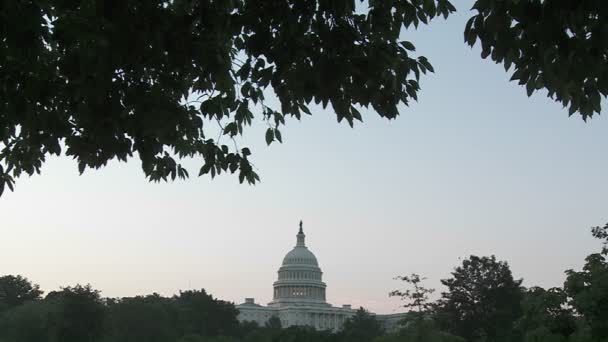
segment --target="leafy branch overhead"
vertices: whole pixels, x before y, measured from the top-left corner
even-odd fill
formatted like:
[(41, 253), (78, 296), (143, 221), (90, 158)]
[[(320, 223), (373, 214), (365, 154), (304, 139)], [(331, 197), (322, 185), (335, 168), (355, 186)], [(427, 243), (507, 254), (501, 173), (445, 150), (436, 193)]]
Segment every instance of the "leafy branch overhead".
[(513, 66), (514, 72), (510, 80), (516, 80), (521, 85), (525, 85), (528, 96), (537, 90), (544, 88), (548, 90), (548, 96), (569, 107), (569, 115), (578, 111), (584, 120), (601, 111), (601, 98), (608, 96), (608, 3), (604, 0), (569, 1), (553, 0), (477, 0), (472, 9), (478, 13), (468, 20), (464, 33), (465, 41), (472, 47), (479, 38), (482, 49), (481, 58), (489, 57), (495, 62), (502, 63), (507, 71)]
[[(435, 71), (425, 56), (414, 56), (415, 44), (401, 38), (403, 30), (428, 23), (437, 16), (447, 17), (456, 10), (448, 0), (302, 0), (229, 0), (225, 1), (147, 0), (43, 0), (39, 1), (3, 1), (0, 8), (0, 195), (6, 188), (13, 189), (15, 179), (21, 175), (39, 173), (48, 155), (67, 155), (75, 158), (80, 172), (105, 166), (109, 160), (139, 157), (145, 175), (152, 181), (186, 178), (190, 174), (178, 161), (194, 157), (203, 161), (198, 174), (238, 173), (240, 182), (255, 183), (260, 179), (249, 159), (252, 151), (236, 142), (257, 119), (267, 125), (265, 137), (267, 144), (284, 139), (280, 131), (287, 118), (299, 119), (312, 103), (332, 108), (339, 122), (345, 120), (350, 125), (363, 119), (359, 109), (367, 107), (390, 120), (398, 115), (398, 106), (417, 99), (421, 74)], [(471, 45), (481, 41), (482, 55), (515, 70), (512, 78), (527, 86), (528, 95), (545, 87), (551, 96), (585, 119), (600, 111), (600, 100), (608, 94), (608, 7), (603, 0), (575, 1), (544, 0), (477, 0), (472, 10), (477, 12), (465, 26), (465, 40)], [(265, 96), (272, 96), (277, 108), (268, 105)]]
[[(259, 112), (269, 126), (266, 135), (267, 144), (282, 139), (280, 128), (288, 117), (300, 118), (302, 113), (310, 114), (308, 104), (332, 105), (339, 121), (345, 120), (351, 125), (362, 117), (356, 106), (370, 107), (383, 117), (391, 119), (398, 115), (397, 105), (417, 98), (420, 74), (434, 70), (425, 57), (412, 57), (413, 43), (399, 40), (402, 28), (427, 23), (436, 16), (446, 17), (456, 9), (446, 0), (376, 1), (365, 3), (348, 0), (317, 1), (265, 0), (204, 1), (166, 0), (135, 1), (47, 0), (34, 2), (8, 1), (0, 5), (0, 126), (0, 195), (7, 185), (12, 191), (15, 178), (24, 173), (39, 173), (46, 156), (63, 154), (74, 157), (81, 173), (87, 168), (100, 168), (113, 158), (122, 161), (138, 155), (145, 175), (153, 181), (188, 177), (189, 172), (177, 162), (184, 157), (201, 157), (204, 162), (198, 174), (238, 173), (240, 182), (254, 183), (260, 179), (249, 161), (250, 149), (237, 147), (235, 137), (243, 134)], [(276, 96), (281, 108), (270, 108), (264, 101), (267, 94)]]

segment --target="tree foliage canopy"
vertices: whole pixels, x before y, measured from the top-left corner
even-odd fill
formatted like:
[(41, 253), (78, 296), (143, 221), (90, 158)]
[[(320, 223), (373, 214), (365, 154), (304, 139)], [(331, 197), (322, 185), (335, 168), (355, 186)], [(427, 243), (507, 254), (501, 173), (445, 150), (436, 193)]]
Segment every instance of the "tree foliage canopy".
[[(6, 187), (12, 190), (16, 176), (39, 173), (47, 156), (64, 154), (75, 159), (81, 173), (88, 168), (100, 168), (113, 159), (124, 161), (137, 156), (148, 179), (155, 181), (189, 177), (189, 173), (179, 162), (184, 157), (199, 157), (203, 162), (198, 174), (238, 173), (240, 182), (254, 183), (260, 179), (250, 161), (251, 150), (235, 141), (257, 117), (266, 124), (265, 142), (282, 141), (281, 128), (289, 117), (299, 119), (312, 103), (332, 106), (338, 121), (362, 121), (361, 107), (368, 107), (389, 120), (399, 115), (398, 106), (417, 99), (421, 74), (435, 71), (425, 56), (414, 56), (415, 44), (401, 38), (403, 29), (428, 23), (437, 16), (448, 17), (456, 8), (447, 0), (404, 0), (370, 1), (342, 0), (233, 0), (229, 1), (147, 0), (42, 0), (38, 1), (6, 1), (0, 4), (0, 141), (0, 196)], [(569, 107), (570, 113), (579, 112), (585, 119), (600, 111), (600, 100), (608, 94), (608, 4), (602, 0), (571, 1), (559, 0), (477, 0), (472, 8), (476, 13), (464, 27), (465, 41), (471, 45), (480, 40), (483, 55), (514, 69), (513, 79), (526, 86), (528, 95), (545, 88), (551, 97)], [(276, 98), (276, 109), (268, 105), (265, 96)]]
[[(414, 44), (400, 39), (401, 28), (428, 22), (438, 15), (447, 16), (456, 9), (446, 0), (371, 2), (364, 11), (358, 11), (354, 0), (310, 1), (272, 0), (258, 1), (115, 0), (111, 1), (79, 0), (47, 0), (33, 2), (17, 1), (3, 2), (0, 8), (0, 87), (0, 192), (7, 186), (12, 189), (14, 178), (23, 173), (39, 173), (46, 156), (64, 153), (76, 159), (81, 174), (87, 167), (99, 168), (114, 158), (123, 161), (137, 154), (147, 178), (154, 181), (188, 177), (188, 173), (175, 159), (198, 156), (205, 160), (198, 175), (238, 171), (239, 180), (254, 183), (259, 179), (248, 158), (251, 152), (245, 147), (239, 149), (233, 142), (252, 122), (256, 110), (267, 123), (266, 141), (283, 140), (279, 129), (288, 117), (300, 118), (302, 113), (311, 114), (307, 106), (312, 102), (332, 106), (339, 121), (363, 120), (357, 106), (370, 107), (383, 117), (394, 118), (398, 115), (397, 105), (417, 98), (419, 74), (434, 70), (426, 58), (413, 56)], [(266, 93), (275, 94), (281, 108), (270, 108), (264, 101)]]
[(402, 290), (400, 289), (394, 290), (389, 293), (389, 296), (394, 297), (399, 297), (406, 302), (403, 307), (409, 310), (416, 309), (419, 313), (423, 313), (427, 311), (431, 308), (432, 304), (429, 297), (435, 290), (430, 288), (426, 288), (422, 283), (426, 278), (419, 275), (420, 274), (413, 273), (409, 275), (396, 277), (396, 279), (405, 282), (408, 288)]
[(10, 308), (26, 303), (24, 302), (40, 299), (40, 297), (43, 293), (37, 284), (32, 284), (28, 279), (18, 275), (16, 276), (9, 275), (0, 277), (0, 312), (4, 309)]
[(359, 342), (371, 341), (375, 338), (381, 336), (383, 333), (383, 329), (379, 321), (371, 314), (368, 311), (361, 307), (356, 311), (355, 315), (345, 321), (341, 332), (340, 333), (341, 338), (346, 341)]
[(512, 65), (515, 70), (510, 80), (517, 80), (520, 85), (525, 85), (528, 96), (538, 89), (548, 89), (548, 96), (569, 107), (569, 114), (579, 112), (584, 120), (601, 111), (601, 98), (608, 96), (608, 4), (602, 0), (569, 1), (565, 0), (507, 0), (503, 1), (477, 0), (472, 8), (478, 13), (470, 18), (465, 27), (465, 41), (472, 47), (479, 38), (482, 48), (481, 58), (489, 57), (497, 63), (502, 63), (507, 71)]
[(472, 255), (452, 272), (452, 278), (441, 280), (442, 284), (446, 286), (448, 291), (442, 293), (442, 297), (436, 308), (437, 316), (441, 324), (447, 331), (470, 341), (481, 339), (491, 341), (499, 341), (508, 339), (514, 323), (521, 313), (521, 303), (522, 293), (520, 287), (522, 280), (515, 280), (507, 263), (503, 261), (497, 261), (495, 257), (480, 257)]
[(567, 271), (568, 276), (564, 286), (566, 293), (571, 299), (570, 303), (578, 313), (586, 317), (591, 329), (591, 335), (599, 341), (603, 338), (608, 338), (608, 262), (603, 254), (591, 254), (586, 258), (586, 262), (582, 271), (577, 271), (571, 270)]
[(529, 340), (533, 336), (553, 336), (555, 340), (559, 337), (567, 337), (576, 331), (576, 321), (575, 316), (568, 304), (568, 300), (567, 295), (563, 289), (557, 288), (544, 289), (540, 287), (533, 287), (524, 291), (522, 302), (522, 314), (516, 324), (517, 333), (525, 340)]

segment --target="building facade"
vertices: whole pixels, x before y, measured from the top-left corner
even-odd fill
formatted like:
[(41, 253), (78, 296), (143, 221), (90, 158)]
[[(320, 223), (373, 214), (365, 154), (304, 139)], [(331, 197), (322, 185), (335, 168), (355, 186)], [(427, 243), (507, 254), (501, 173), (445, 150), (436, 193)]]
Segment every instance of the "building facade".
[[(326, 286), (322, 278), (323, 273), (320, 268), (316, 257), (306, 246), (302, 223), (301, 221), (295, 248), (286, 254), (278, 271), (278, 279), (273, 284), (273, 300), (265, 306), (256, 303), (253, 298), (246, 298), (245, 302), (236, 306), (239, 311), (238, 321), (251, 321), (263, 326), (273, 315), (279, 318), (283, 327), (296, 326), (311, 326), (318, 330), (328, 330), (337, 331), (341, 329), (344, 321), (355, 314), (356, 310), (352, 309), (351, 305), (333, 306), (326, 301)], [(386, 330), (393, 330), (396, 323), (405, 314), (394, 314), (390, 315), (375, 315), (384, 324)]]

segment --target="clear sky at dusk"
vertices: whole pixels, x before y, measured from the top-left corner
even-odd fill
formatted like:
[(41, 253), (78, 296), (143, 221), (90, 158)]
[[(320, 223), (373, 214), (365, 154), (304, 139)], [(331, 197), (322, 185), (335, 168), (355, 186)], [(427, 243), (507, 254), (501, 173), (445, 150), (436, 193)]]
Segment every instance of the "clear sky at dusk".
[[(47, 291), (78, 283), (89, 283), (106, 297), (127, 296), (157, 292), (168, 295), (187, 288), (205, 288), (215, 296), (238, 303), (249, 296), (264, 304), (272, 299), (272, 285), (284, 254), (294, 246), (299, 220), (303, 218), (308, 247), (317, 255), (328, 287), (328, 302), (338, 305), (349, 303), (382, 313), (399, 312), (399, 302), (386, 294), (400, 285), (393, 276), (416, 272), (428, 277), (427, 285), (441, 290), (440, 282), (466, 255), (494, 255), (509, 262), (515, 277), (524, 278), (524, 285), (557, 286), (562, 284), (566, 268), (580, 268), (586, 255), (599, 250), (600, 244), (590, 236), (589, 227), (608, 223), (608, 193), (606, 148), (608, 144), (608, 112), (585, 123), (540, 92), (528, 99), (524, 88), (512, 83), (502, 66), (479, 58), (479, 47), (471, 49), (463, 43), (462, 35), (470, 1), (453, 1), (460, 13), (404, 34), (435, 67), (436, 73), (423, 78), (419, 102), (402, 108), (400, 117), (390, 122), (364, 110), (364, 121), (351, 129), (346, 123), (338, 124), (332, 111), (313, 106), (313, 116), (289, 121), (282, 131), (284, 143), (265, 146), (262, 127), (251, 130), (245, 139), (262, 180), (257, 186), (239, 185), (237, 177), (197, 178), (171, 183), (150, 183), (145, 180), (137, 157), (127, 164), (114, 163), (98, 171), (88, 170), (79, 178), (76, 163), (68, 158), (52, 158), (43, 166), (42, 175), (18, 179), (15, 193), (7, 192), (0, 199), (0, 274), (23, 274)], [(187, 161), (191, 175), (197, 175), (201, 160)]]

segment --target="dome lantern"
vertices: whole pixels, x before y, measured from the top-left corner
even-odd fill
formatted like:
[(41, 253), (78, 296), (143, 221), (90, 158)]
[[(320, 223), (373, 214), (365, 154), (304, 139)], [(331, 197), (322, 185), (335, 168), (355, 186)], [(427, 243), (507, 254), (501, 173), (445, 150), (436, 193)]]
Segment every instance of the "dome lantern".
[(297, 242), (296, 246), (303, 247), (305, 247), (305, 235), (303, 232), (303, 224), (302, 220), (300, 220), (299, 229), (299, 231), (297, 235)]

